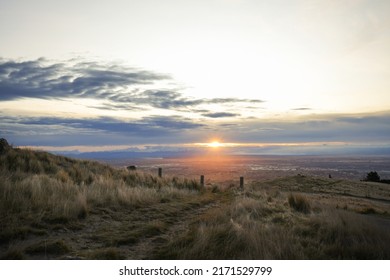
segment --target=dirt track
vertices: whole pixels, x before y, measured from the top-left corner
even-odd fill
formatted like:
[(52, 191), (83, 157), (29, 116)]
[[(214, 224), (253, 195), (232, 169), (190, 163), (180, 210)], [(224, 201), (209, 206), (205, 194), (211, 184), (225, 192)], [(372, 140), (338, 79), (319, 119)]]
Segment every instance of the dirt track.
[(220, 206), (220, 202), (216, 200), (204, 204), (196, 203), (190, 203), (179, 205), (165, 205), (164, 209), (154, 206), (126, 211), (115, 211), (107, 209), (101, 209), (90, 214), (82, 224), (71, 227), (66, 227), (52, 232), (47, 239), (61, 240), (71, 248), (68, 254), (61, 256), (34, 256), (34, 258), (42, 258), (81, 259), (85, 259), (96, 258), (95, 253), (101, 254), (102, 258), (107, 258), (107, 247), (116, 251), (122, 259), (153, 259), (157, 251), (169, 241), (173, 234), (177, 234), (188, 229), (188, 226), (193, 222), (201, 215), (209, 210)]
[(177, 234), (186, 230), (191, 223), (193, 221), (202, 214), (212, 208), (218, 207), (218, 203), (209, 203), (198, 208), (186, 210), (178, 214), (178, 215), (172, 222), (169, 227), (162, 231), (158, 232), (154, 235), (146, 237), (140, 239), (140, 241), (132, 246), (128, 246), (126, 259), (148, 259), (154, 256), (156, 252), (162, 246), (169, 241), (173, 234)]

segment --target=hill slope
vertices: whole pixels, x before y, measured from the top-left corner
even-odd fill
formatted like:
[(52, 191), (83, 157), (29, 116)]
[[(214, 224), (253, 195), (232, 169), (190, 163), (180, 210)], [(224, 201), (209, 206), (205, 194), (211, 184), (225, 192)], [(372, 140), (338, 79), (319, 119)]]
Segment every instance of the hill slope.
[(253, 182), (242, 191), (237, 189), (220, 190), (217, 186), (205, 190), (197, 182), (173, 177), (158, 178), (145, 173), (125, 170), (119, 170), (96, 162), (76, 160), (47, 153), (9, 147), (0, 152), (0, 258), (10, 259), (227, 259), (390, 259), (389, 206), (390, 191), (389, 185), (347, 181), (335, 181), (309, 177), (297, 176), (265, 182)]

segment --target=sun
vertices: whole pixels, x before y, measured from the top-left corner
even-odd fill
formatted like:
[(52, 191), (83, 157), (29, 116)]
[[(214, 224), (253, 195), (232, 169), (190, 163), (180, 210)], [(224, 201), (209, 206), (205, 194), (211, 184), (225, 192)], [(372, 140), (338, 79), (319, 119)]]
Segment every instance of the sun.
[(208, 145), (209, 147), (214, 148), (218, 148), (223, 146), (223, 144), (222, 144), (218, 141), (212, 141), (214, 142), (210, 142)]

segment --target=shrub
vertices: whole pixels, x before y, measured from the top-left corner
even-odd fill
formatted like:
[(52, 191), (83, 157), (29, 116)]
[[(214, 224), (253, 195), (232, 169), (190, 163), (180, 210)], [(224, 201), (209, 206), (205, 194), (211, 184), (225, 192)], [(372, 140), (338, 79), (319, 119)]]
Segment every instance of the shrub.
[(380, 181), (380, 177), (376, 171), (372, 171), (368, 173), (367, 174), (365, 180), (367, 181), (374, 182), (378, 182)]

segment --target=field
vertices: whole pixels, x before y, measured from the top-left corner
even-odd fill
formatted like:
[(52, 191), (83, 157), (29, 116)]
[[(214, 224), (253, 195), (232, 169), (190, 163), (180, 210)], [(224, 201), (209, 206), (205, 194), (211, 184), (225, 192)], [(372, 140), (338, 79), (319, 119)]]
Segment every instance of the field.
[[(5, 259), (390, 259), (390, 185), (386, 184), (360, 181), (361, 171), (354, 166), (351, 174), (332, 165), (332, 159), (321, 159), (328, 169), (305, 170), (298, 161), (284, 158), (274, 159), (267, 169), (255, 162), (263, 159), (252, 159), (250, 164), (241, 158), (214, 157), (198, 159), (154, 159), (106, 164), (57, 156), (47, 153), (21, 149), (11, 149), (0, 155), (0, 258)], [(245, 189), (238, 188), (239, 176), (245, 176)], [(206, 186), (199, 185), (199, 174), (206, 176)], [(138, 165), (135, 172), (122, 167), (131, 164)], [(156, 167), (163, 167), (162, 179), (157, 176)], [(284, 168), (288, 161), (293, 168)], [(315, 167), (313, 160), (307, 166)], [(329, 179), (329, 170), (333, 170)]]

